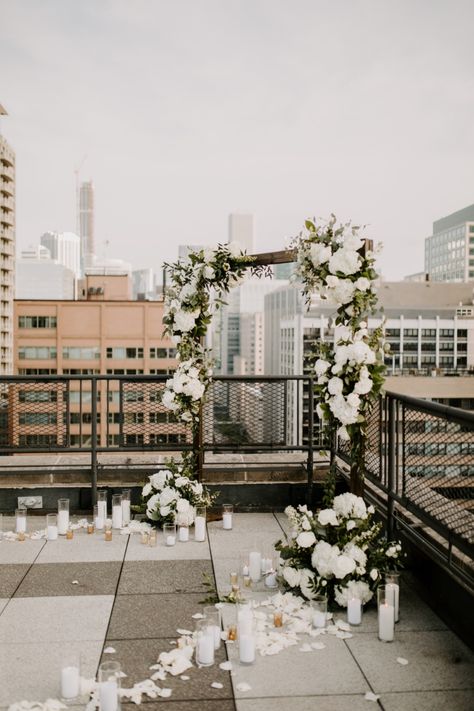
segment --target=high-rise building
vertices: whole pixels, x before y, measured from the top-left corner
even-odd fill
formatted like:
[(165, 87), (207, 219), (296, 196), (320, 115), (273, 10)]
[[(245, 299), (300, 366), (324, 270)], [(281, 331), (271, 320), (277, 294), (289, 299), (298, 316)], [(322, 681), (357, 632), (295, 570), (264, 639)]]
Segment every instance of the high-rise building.
[(433, 234), (425, 239), (425, 271), (430, 281), (456, 282), (467, 281), (474, 281), (474, 204), (466, 207), (438, 220), (433, 223)]
[(254, 254), (254, 214), (234, 213), (229, 214), (229, 221), (228, 242), (238, 242), (244, 250), (249, 254)]
[(58, 263), (63, 265), (73, 272), (76, 278), (80, 278), (81, 268), (81, 245), (80, 238), (75, 234), (71, 232), (58, 232), (50, 231), (43, 234), (40, 239), (40, 243), (49, 250), (52, 259)]
[(132, 270), (132, 289), (133, 299), (152, 299), (157, 298), (156, 291), (156, 278), (152, 268), (145, 268), (147, 269)]
[(81, 266), (82, 272), (90, 264), (95, 253), (94, 230), (94, 190), (92, 181), (81, 182), (79, 193), (79, 223), (81, 258)]
[(22, 251), (20, 258), (16, 260), (15, 299), (56, 299), (69, 300), (75, 298), (75, 275), (72, 270), (52, 259), (49, 249), (42, 244)]
[[(15, 267), (15, 154), (12, 148), (0, 133), (0, 375), (12, 374), (13, 370), (13, 310)], [(0, 104), (0, 115), (6, 115), (6, 111)]]

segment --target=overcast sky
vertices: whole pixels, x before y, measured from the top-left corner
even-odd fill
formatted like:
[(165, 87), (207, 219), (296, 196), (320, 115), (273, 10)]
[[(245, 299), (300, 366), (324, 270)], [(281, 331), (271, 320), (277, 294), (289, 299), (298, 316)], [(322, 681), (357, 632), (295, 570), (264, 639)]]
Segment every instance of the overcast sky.
[(434, 220), (474, 202), (474, 2), (468, 0), (104, 0), (0, 0), (0, 100), (10, 115), (2, 120), (2, 131), (17, 155), (17, 236), (19, 249), (37, 243), (44, 230), (75, 230), (75, 168), (80, 167), (80, 178), (94, 180), (96, 205), (96, 252), (102, 256), (108, 239), (107, 256), (127, 259), (136, 269), (176, 258), (178, 243), (211, 244), (227, 240), (227, 214), (236, 211), (255, 213), (257, 251), (281, 250), (288, 238), (296, 234), (307, 216), (327, 217), (332, 210), (342, 219), (368, 224), (368, 236), (385, 243), (380, 263), (385, 278), (396, 278), (423, 269), (423, 245)]

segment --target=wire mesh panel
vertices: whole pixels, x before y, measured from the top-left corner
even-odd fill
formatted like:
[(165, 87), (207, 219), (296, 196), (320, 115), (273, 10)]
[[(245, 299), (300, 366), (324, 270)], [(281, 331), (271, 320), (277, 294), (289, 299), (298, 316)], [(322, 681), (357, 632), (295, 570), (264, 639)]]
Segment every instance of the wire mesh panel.
[(367, 423), (366, 430), (367, 436), (365, 452), (365, 463), (366, 471), (374, 478), (385, 484), (386, 484), (386, 460), (384, 455), (386, 452), (386, 440), (387, 424), (384, 416), (385, 412), (383, 399), (379, 398), (374, 404), (367, 418)]
[(470, 543), (474, 542), (474, 426), (468, 422), (455, 422), (439, 415), (421, 411), (402, 402), (399, 406), (399, 428), (400, 442), (396, 484), (398, 493), (407, 501), (422, 509), (434, 519)]
[(302, 436), (298, 431), (298, 414), (299, 396), (296, 382), (292, 383), (285, 380), (238, 380), (224, 379), (213, 381), (208, 392), (203, 410), (203, 439), (205, 447), (216, 449), (220, 447), (227, 449), (232, 448), (252, 449), (258, 447), (271, 448), (298, 446)]

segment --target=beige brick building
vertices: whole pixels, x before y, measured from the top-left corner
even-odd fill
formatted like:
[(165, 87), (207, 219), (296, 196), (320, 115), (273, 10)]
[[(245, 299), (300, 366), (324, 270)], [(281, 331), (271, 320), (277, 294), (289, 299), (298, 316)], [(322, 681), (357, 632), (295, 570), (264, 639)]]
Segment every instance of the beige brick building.
[[(14, 281), (15, 240), (15, 155), (13, 150), (0, 134), (0, 375), (12, 374), (13, 368), (13, 315)], [(0, 114), (6, 113), (0, 104)]]

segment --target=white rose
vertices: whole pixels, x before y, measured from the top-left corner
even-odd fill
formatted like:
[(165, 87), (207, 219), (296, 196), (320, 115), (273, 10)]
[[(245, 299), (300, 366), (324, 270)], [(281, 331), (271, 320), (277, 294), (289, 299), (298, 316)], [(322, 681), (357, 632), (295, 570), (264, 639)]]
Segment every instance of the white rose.
[(199, 316), (200, 310), (190, 311), (182, 311), (182, 310), (175, 313), (174, 317), (174, 321), (173, 330), (176, 331), (182, 332), (182, 333), (191, 331), (195, 326), (195, 319)]
[(336, 578), (341, 579), (354, 572), (356, 565), (354, 559), (343, 554), (338, 556), (333, 560), (332, 565), (332, 572)]
[(318, 522), (321, 526), (325, 526), (329, 525), (336, 526), (338, 525), (338, 521), (336, 513), (333, 509), (323, 509), (318, 514)]
[(354, 284), (349, 280), (343, 280), (341, 279), (337, 285), (331, 293), (331, 297), (333, 301), (337, 304), (347, 304), (352, 301), (355, 289)]
[(316, 537), (312, 531), (304, 531), (297, 536), (296, 542), (300, 547), (305, 548), (311, 547), (316, 541)]
[(175, 486), (179, 488), (180, 488), (188, 484), (189, 482), (189, 478), (184, 476), (180, 476), (175, 479)]
[(166, 487), (161, 493), (160, 500), (160, 506), (166, 506), (179, 498), (179, 495), (176, 490), (170, 487)]
[(329, 269), (332, 274), (342, 273), (346, 276), (351, 275), (358, 271), (360, 267), (361, 261), (360, 255), (356, 251), (342, 247), (335, 252), (329, 260)]
[(316, 375), (320, 376), (324, 375), (329, 368), (331, 364), (327, 361), (319, 358), (316, 362), (314, 367)]
[(142, 490), (142, 496), (145, 497), (149, 495), (152, 491), (152, 486), (150, 483), (146, 483), (148, 484), (145, 484)]
[(357, 235), (357, 233), (347, 235), (344, 239), (344, 247), (345, 249), (357, 251), (364, 245), (365, 240)]
[(354, 387), (354, 393), (361, 395), (367, 394), (371, 390), (373, 385), (373, 381), (368, 377), (359, 380)]
[(171, 511), (171, 507), (168, 505), (164, 506), (160, 506), (160, 514), (163, 518), (164, 517), (168, 516)]
[(180, 292), (180, 300), (181, 302), (185, 301), (190, 297), (194, 296), (195, 292), (195, 287), (190, 283), (186, 283), (182, 288)]
[(341, 395), (343, 388), (343, 382), (341, 378), (334, 376), (329, 380), (328, 385), (328, 390), (330, 394), (335, 395)]
[(190, 396), (194, 402), (195, 401), (201, 399), (204, 393), (205, 389), (205, 385), (196, 379), (190, 379), (186, 384), (183, 389), (184, 394)]
[(353, 392), (348, 395), (346, 399), (347, 399), (347, 403), (352, 407), (356, 409), (359, 409), (360, 405), (360, 398), (358, 394)]
[(319, 541), (314, 548), (311, 559), (311, 563), (314, 569), (316, 569), (319, 575), (323, 577), (332, 577), (333, 575), (332, 568), (333, 560), (338, 557), (340, 552), (338, 546), (331, 546), (327, 541)]
[(209, 266), (206, 266), (203, 273), (206, 280), (210, 280), (214, 279), (215, 273), (213, 268)]
[(162, 397), (162, 404), (168, 409), (173, 411), (177, 410), (179, 406), (175, 399), (175, 393), (170, 390), (165, 390)]
[(183, 392), (184, 388), (188, 381), (188, 376), (181, 372), (177, 371), (173, 378), (173, 389), (176, 394), (179, 394)]
[(375, 509), (373, 505), (369, 505), (367, 508), (367, 513), (369, 514), (373, 514), (375, 513)]
[(284, 578), (290, 587), (295, 587), (299, 585), (301, 578), (301, 571), (292, 567), (285, 567), (282, 572)]
[(365, 292), (369, 290), (371, 285), (371, 284), (370, 280), (364, 277), (359, 277), (355, 282), (356, 289), (360, 291)]
[(332, 250), (330, 246), (325, 245), (321, 243), (313, 243), (310, 247), (310, 257), (315, 267), (317, 267), (322, 264), (326, 262), (330, 259)]
[(302, 521), (302, 527), (304, 531), (308, 531), (311, 530), (311, 524), (309, 520), (305, 517)]
[(373, 568), (370, 572), (369, 574), (370, 578), (374, 581), (376, 581), (379, 576), (379, 573), (377, 569), (375, 568)]
[(164, 470), (157, 472), (150, 476), (149, 480), (152, 486), (156, 489), (161, 490), (165, 484), (167, 479), (167, 470)]
[(347, 521), (346, 528), (348, 532), (356, 527), (356, 523), (355, 521), (351, 519), (352, 520)]
[(342, 441), (349, 441), (350, 437), (346, 427), (344, 426), (340, 426), (337, 431), (337, 435), (340, 439)]
[(177, 501), (177, 509), (178, 513), (188, 513), (190, 506), (190, 504), (188, 500), (182, 498)]
[(301, 572), (301, 578), (299, 583), (302, 595), (307, 599), (310, 600), (314, 599), (315, 595), (315, 592), (312, 585), (314, 581), (315, 576), (314, 572), (304, 568)]

